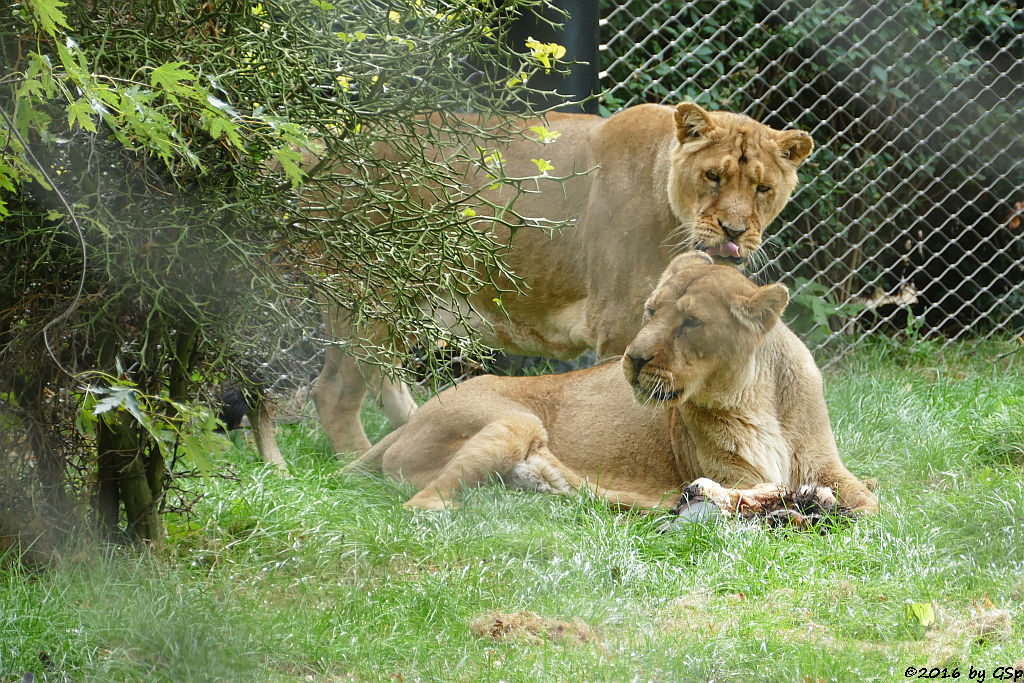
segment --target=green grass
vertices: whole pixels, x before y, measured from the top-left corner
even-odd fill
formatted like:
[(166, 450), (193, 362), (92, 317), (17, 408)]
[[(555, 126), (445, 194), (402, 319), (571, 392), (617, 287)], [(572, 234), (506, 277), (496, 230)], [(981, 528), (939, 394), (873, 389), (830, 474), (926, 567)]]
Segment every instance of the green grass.
[[(969, 668), (993, 670), (1024, 661), (1024, 353), (993, 363), (1002, 348), (991, 345), (918, 346), (913, 351), (878, 342), (831, 366), (826, 375), (828, 398), (839, 447), (851, 471), (878, 478), (882, 512), (828, 535), (771, 531), (726, 522), (657, 533), (658, 519), (612, 512), (589, 496), (559, 498), (486, 487), (470, 492), (460, 509), (442, 513), (413, 513), (400, 508), (412, 488), (384, 478), (343, 476), (314, 425), (286, 425), (279, 436), (294, 476), (285, 479), (261, 467), (250, 447), (233, 448), (223, 457), (240, 467), (240, 481), (210, 480), (193, 519), (169, 518), (169, 542), (156, 556), (125, 550), (70, 549), (53, 569), (31, 571), (9, 561), (0, 563), (0, 680), (18, 680), (25, 670), (50, 680), (177, 680), (732, 681), (903, 680), (907, 666), (955, 666), (966, 681)], [(472, 633), (471, 622), (494, 613), (533, 612), (545, 618), (589, 624), (588, 637), (575, 641), (546, 636), (499, 639)], [(906, 614), (908, 603), (931, 605), (936, 622), (926, 627)], [(378, 414), (366, 416), (374, 439), (386, 430)]]

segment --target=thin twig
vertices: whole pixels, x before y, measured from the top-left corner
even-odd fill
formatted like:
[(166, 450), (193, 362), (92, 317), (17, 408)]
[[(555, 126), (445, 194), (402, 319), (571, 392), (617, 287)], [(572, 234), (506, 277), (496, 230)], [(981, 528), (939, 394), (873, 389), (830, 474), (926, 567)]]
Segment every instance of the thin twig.
[(1024, 350), (1024, 343), (1023, 341), (1019, 347), (1013, 350), (1000, 355), (995, 358), (992, 362), (996, 362), (1006, 358), (1014, 355)]
[(82, 261), (81, 273), (77, 290), (73, 299), (63, 312), (44, 325), (42, 335), (47, 352), (59, 369), (73, 379), (77, 378), (75, 374), (67, 369), (60, 361), (51, 346), (48, 333), (51, 328), (69, 317), (77, 308), (81, 301), (85, 283), (87, 264), (87, 245), (83, 230), (70, 204), (67, 199), (47, 172), (44, 166), (35, 155), (28, 143), (16, 129), (13, 122), (6, 112), (0, 109), (0, 113), (14, 136), (18, 139), (30, 160), (47, 182), (65, 208), (68, 217), (76, 229), (81, 249)]

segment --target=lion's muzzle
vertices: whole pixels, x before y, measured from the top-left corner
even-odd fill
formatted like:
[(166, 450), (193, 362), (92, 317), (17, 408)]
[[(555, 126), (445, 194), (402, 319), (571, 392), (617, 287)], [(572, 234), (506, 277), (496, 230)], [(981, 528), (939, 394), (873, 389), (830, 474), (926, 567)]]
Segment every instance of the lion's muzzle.
[(652, 402), (675, 403), (682, 393), (674, 388), (670, 377), (666, 377), (656, 368), (649, 367), (653, 357), (635, 353), (630, 353), (628, 349), (622, 360), (622, 367), (627, 380), (639, 401), (646, 403)]

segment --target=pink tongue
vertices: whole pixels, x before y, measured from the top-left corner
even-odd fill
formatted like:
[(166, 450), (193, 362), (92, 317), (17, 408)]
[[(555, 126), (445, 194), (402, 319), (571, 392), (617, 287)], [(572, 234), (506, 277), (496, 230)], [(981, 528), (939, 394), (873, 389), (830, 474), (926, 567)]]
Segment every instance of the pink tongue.
[(706, 253), (711, 256), (732, 257), (740, 258), (739, 246), (730, 241), (721, 245), (707, 249)]

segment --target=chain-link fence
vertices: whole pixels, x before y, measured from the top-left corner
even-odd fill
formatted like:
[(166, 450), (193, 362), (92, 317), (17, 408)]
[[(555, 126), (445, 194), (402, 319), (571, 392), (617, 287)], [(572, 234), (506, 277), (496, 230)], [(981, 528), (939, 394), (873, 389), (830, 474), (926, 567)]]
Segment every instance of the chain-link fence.
[[(601, 108), (605, 116), (633, 103), (695, 101), (710, 108), (742, 112), (777, 128), (796, 127), (812, 133), (817, 149), (800, 171), (801, 185), (766, 237), (765, 256), (753, 276), (763, 281), (784, 281), (793, 293), (788, 320), (813, 348), (840, 352), (875, 332), (947, 340), (1024, 331), (1024, 11), (1013, 2), (920, 0), (902, 2), (854, 0), (756, 2), (752, 0), (612, 0), (601, 3)], [(300, 354), (293, 347), (254, 371), (265, 390), (281, 397), (313, 381), (323, 356), (303, 340)], [(523, 360), (501, 356), (490, 366), (453, 348), (444, 362), (446, 376), (520, 371)], [(436, 381), (415, 348), (409, 363), (424, 367), (423, 387)]]
[(969, 335), (1019, 333), (1024, 325), (1024, 10), (1016, 2), (924, 0), (870, 2), (862, 0), (696, 1), (621, 0), (604, 3), (601, 23), (602, 105), (606, 114), (633, 103), (692, 100), (710, 108), (742, 112), (776, 127), (797, 127), (812, 133), (817, 149), (800, 173), (802, 185), (773, 227), (764, 251), (768, 261), (754, 274), (762, 280), (784, 280), (794, 293), (790, 309), (791, 322), (814, 349), (827, 345), (842, 350), (878, 331), (950, 340)]

